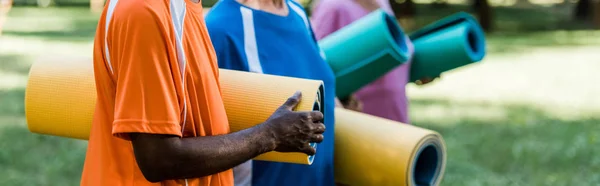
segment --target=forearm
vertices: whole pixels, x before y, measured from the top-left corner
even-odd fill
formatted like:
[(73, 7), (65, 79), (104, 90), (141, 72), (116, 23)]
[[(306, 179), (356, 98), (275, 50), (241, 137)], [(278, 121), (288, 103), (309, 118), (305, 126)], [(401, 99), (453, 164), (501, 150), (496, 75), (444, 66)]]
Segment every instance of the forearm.
[[(165, 140), (159, 140), (152, 142), (154, 138), (142, 140), (148, 140), (146, 144), (150, 144), (156, 148), (162, 148), (164, 149), (146, 150), (147, 147), (135, 148), (136, 158), (144, 158), (151, 157), (152, 159), (140, 160), (143, 162), (149, 162), (155, 165), (150, 165), (138, 162), (147, 179), (154, 182), (157, 181), (175, 179), (196, 178), (210, 175), (221, 172), (234, 167), (263, 153), (271, 151), (275, 148), (275, 144), (271, 139), (266, 136), (270, 135), (260, 126), (225, 135), (185, 138), (174, 137), (171, 142), (165, 142)], [(162, 153), (165, 155), (153, 156), (143, 155), (138, 153), (149, 153)], [(166, 144), (158, 145), (162, 143)]]

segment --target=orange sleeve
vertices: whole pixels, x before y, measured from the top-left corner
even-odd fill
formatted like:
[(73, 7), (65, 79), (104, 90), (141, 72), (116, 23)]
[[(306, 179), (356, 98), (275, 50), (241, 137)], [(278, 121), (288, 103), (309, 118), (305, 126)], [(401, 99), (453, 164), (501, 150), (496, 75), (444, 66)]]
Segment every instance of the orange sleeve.
[(129, 140), (128, 133), (140, 133), (161, 134), (181, 136), (180, 113), (181, 113), (174, 76), (180, 76), (179, 72), (175, 73), (173, 71), (179, 68), (169, 61), (174, 60), (168, 51), (174, 48), (171, 42), (167, 42), (169, 37), (168, 25), (161, 21), (153, 10), (146, 5), (138, 8), (120, 11), (119, 17), (114, 17), (109, 28), (108, 40), (111, 63), (114, 70), (116, 81), (116, 90), (114, 112), (114, 122), (112, 128), (113, 135), (124, 139)]

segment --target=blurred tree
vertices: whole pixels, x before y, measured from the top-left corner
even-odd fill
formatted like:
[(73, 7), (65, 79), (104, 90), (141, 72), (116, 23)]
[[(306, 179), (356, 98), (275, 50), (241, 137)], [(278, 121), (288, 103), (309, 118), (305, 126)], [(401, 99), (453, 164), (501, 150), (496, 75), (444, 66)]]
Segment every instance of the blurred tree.
[(592, 12), (593, 14), (592, 9), (593, 5), (590, 0), (579, 0), (577, 3), (573, 12), (574, 13), (573, 18), (576, 20), (585, 21), (589, 21), (591, 18)]
[(401, 26), (405, 29), (407, 30), (411, 30), (414, 26), (414, 16), (415, 18), (417, 12), (416, 10), (415, 3), (411, 0), (388, 0), (395, 15), (397, 20), (399, 21)]
[(596, 29), (600, 29), (600, 0), (596, 0), (594, 4), (593, 2), (594, 11), (593, 9), (593, 15), (594, 13), (593, 19), (594, 25)]
[(211, 7), (219, 1), (217, 0), (202, 0), (201, 2), (203, 7)]
[(38, 7), (39, 7), (45, 8), (50, 6), (54, 3), (53, 2), (52, 0), (36, 0)]
[(411, 0), (389, 0), (389, 2), (391, 6), (393, 11), (397, 18), (406, 18), (410, 17), (411, 18), (415, 16), (416, 14), (416, 10), (415, 3)]
[(493, 11), (491, 6), (488, 0), (474, 0), (473, 4), (473, 8), (483, 29), (487, 32), (491, 32), (493, 29)]
[(312, 14), (313, 3), (317, 3), (315, 1), (311, 0), (306, 0), (304, 1), (303, 1), (302, 5), (304, 6), (306, 14), (310, 17)]
[(432, 7), (437, 8), (444, 8), (448, 7), (448, 3), (447, 0), (434, 0), (432, 4)]
[[(540, 5), (535, 5), (528, 0), (514, 0), (514, 4), (512, 6), (520, 8), (534, 8)], [(504, 0), (503, 4), (510, 4), (510, 1), (508, 0)], [(567, 0), (562, 0), (565, 2), (567, 2)]]

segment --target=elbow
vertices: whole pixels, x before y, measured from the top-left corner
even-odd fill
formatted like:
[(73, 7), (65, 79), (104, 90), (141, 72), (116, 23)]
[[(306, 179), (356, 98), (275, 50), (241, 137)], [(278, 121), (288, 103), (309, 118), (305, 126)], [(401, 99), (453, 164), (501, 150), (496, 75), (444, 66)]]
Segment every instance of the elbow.
[(170, 170), (172, 166), (166, 165), (169, 161), (164, 161), (164, 158), (162, 161), (157, 158), (140, 158), (136, 157), (136, 161), (141, 172), (147, 181), (154, 183), (160, 182), (166, 180), (172, 179), (170, 175), (169, 174), (173, 171), (168, 171)]
[(163, 181), (176, 179), (180, 179), (199, 176), (202, 178), (203, 174), (199, 174), (197, 175), (190, 172), (191, 169), (195, 169), (199, 167), (191, 167), (185, 164), (191, 159), (181, 156), (181, 153), (173, 152), (167, 152), (163, 151), (161, 152), (155, 152), (146, 154), (146, 156), (136, 156), (136, 161), (141, 172), (146, 180), (152, 183), (155, 183)]
[(149, 165), (140, 165), (139, 161), (138, 164), (142, 173), (146, 180), (152, 183), (155, 183), (163, 181), (167, 179), (164, 173), (163, 169), (157, 166)]
[(165, 161), (175, 159), (173, 151), (173, 139), (145, 135), (138, 137), (132, 141), (134, 154), (135, 156), (136, 162), (141, 172), (147, 181), (154, 183), (176, 178), (177, 176), (173, 170), (176, 166), (173, 164), (177, 161)]

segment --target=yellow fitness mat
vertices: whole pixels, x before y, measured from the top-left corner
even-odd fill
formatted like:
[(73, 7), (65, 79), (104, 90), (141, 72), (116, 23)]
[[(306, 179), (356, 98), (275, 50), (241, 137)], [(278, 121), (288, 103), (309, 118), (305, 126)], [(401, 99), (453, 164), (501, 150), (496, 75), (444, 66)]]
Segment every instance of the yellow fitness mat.
[(404, 185), (408, 186), (427, 185), (439, 185), (444, 173), (446, 161), (446, 147), (441, 135), (433, 131), (361, 113), (340, 108), (336, 108), (335, 113), (336, 120), (335, 139), (335, 178), (337, 182), (347, 185), (357, 186), (386, 185)]
[[(81, 62), (37, 62), (31, 68), (25, 98), (26, 115), (28, 126), (31, 132), (50, 135), (87, 140), (88, 139), (96, 102), (96, 93), (93, 68), (91, 61)], [(323, 100), (324, 92), (322, 81), (312, 80), (220, 69), (220, 83), (227, 115), (230, 123), (230, 127), (233, 132), (248, 128), (263, 122), (281, 105), (298, 90), (303, 93), (302, 99), (296, 109), (299, 111), (324, 110)], [(259, 160), (303, 164), (311, 164), (314, 157), (301, 153), (289, 153), (269, 152), (254, 158)]]

